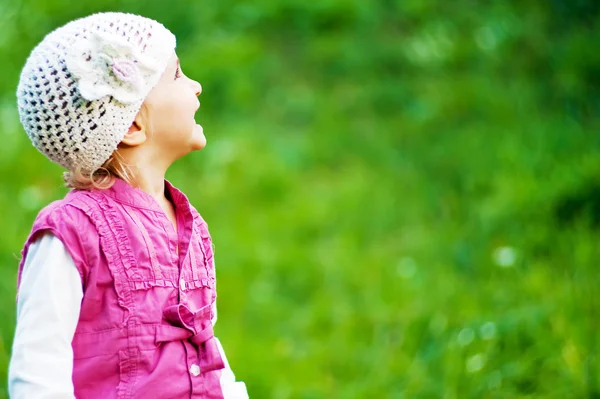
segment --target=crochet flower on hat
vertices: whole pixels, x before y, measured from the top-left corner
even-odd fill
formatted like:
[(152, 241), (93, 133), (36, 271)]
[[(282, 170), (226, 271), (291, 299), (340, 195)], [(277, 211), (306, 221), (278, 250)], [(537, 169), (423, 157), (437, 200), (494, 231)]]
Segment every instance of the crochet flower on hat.
[(109, 35), (102, 32), (91, 32), (89, 36), (76, 42), (69, 51), (65, 59), (67, 67), (77, 81), (79, 91), (82, 97), (89, 101), (93, 101), (109, 95), (124, 104), (131, 104), (144, 99), (144, 76), (158, 72), (151, 62), (147, 59), (132, 45), (125, 39), (117, 35)]

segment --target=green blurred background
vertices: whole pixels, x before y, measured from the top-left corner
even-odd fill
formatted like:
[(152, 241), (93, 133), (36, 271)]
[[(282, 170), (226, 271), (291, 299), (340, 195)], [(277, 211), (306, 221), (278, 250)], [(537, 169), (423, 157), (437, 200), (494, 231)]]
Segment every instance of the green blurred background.
[(19, 252), (38, 210), (64, 195), (60, 168), (50, 163), (30, 145), (18, 121), (14, 95), (21, 67), (30, 51), (49, 31), (75, 18), (99, 11), (117, 10), (138, 13), (161, 21), (177, 35), (179, 53), (185, 73), (203, 83), (202, 107), (197, 116), (209, 140), (207, 148), (176, 163), (167, 176), (186, 193), (210, 224), (216, 246), (220, 317), (216, 328), (238, 378), (246, 382), (252, 398), (600, 398), (600, 3), (596, 0), (503, 1), (377, 0), (132, 1), (0, 0), (0, 204), (3, 234), (0, 243), (0, 380), (5, 381), (15, 321), (15, 283)]

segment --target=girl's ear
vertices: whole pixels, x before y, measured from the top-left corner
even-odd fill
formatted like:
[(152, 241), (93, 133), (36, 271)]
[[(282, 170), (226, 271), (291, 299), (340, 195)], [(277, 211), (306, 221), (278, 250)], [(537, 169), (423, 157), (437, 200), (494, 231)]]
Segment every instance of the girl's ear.
[(139, 112), (134, 121), (122, 140), (121, 144), (126, 146), (133, 147), (138, 146), (144, 143), (147, 139), (147, 130)]

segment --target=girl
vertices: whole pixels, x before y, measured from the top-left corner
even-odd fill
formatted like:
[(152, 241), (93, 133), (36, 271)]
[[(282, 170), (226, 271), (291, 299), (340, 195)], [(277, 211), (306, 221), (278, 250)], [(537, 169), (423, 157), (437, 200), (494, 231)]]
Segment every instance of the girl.
[(34, 146), (48, 158), (66, 168), (65, 181), (73, 189), (62, 199), (41, 210), (25, 243), (19, 274), (16, 329), (9, 373), (9, 390), (12, 398), (248, 398), (244, 384), (236, 381), (220, 344), (212, 332), (216, 317), (215, 273), (211, 238), (205, 222), (183, 194), (163, 178), (173, 161), (206, 145), (202, 127), (193, 118), (200, 105), (201, 84), (184, 76), (175, 53), (175, 36), (161, 24), (143, 17), (118, 13), (103, 13), (76, 20), (50, 33), (32, 52), (23, 69), (17, 91), (20, 120)]

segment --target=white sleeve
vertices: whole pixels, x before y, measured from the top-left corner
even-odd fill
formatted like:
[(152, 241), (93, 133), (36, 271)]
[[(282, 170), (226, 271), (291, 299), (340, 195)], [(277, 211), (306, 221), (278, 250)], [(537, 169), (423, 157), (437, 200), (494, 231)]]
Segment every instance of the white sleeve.
[[(225, 365), (225, 368), (221, 370), (220, 382), (224, 398), (225, 399), (249, 399), (247, 389), (244, 382), (238, 381), (235, 380), (235, 376), (229, 364), (223, 348), (219, 340), (215, 337), (223, 361)], [(212, 325), (214, 326), (217, 320), (217, 312), (216, 299), (212, 306)]]
[(235, 376), (228, 362), (222, 346), (219, 340), (215, 337), (223, 361), (225, 365), (225, 368), (221, 370), (220, 382), (223, 394), (224, 399), (249, 399), (246, 386), (244, 382), (235, 380)]
[(8, 393), (12, 399), (75, 399), (72, 379), (73, 363), (73, 352), (71, 344), (78, 321), (83, 294), (81, 278), (72, 258), (61, 241), (53, 235), (45, 234), (30, 245), (22, 272), (17, 304), (17, 321), (9, 369)]

